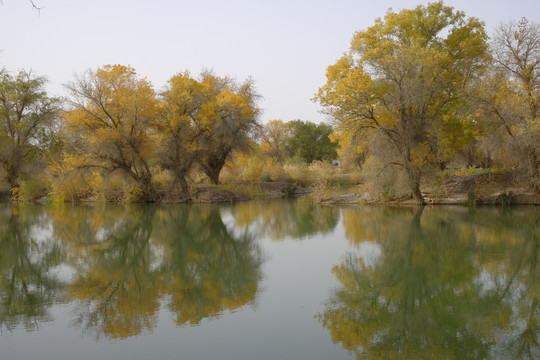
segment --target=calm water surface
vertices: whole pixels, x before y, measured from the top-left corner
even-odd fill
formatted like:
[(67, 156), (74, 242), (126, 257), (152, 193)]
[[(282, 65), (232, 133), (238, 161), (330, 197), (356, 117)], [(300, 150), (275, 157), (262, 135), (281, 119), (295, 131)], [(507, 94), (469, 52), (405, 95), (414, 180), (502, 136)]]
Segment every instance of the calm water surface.
[(509, 208), (394, 208), (372, 207), (338, 208), (322, 207), (300, 202), (248, 202), (230, 206), (75, 206), (53, 207), (0, 205), (0, 359), (289, 359), (540, 359), (540, 209), (531, 207)]

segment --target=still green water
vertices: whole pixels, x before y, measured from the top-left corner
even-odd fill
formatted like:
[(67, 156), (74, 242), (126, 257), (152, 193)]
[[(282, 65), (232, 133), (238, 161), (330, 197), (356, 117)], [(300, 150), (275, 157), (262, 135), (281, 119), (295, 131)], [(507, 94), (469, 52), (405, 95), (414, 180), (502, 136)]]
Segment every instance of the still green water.
[(540, 359), (540, 209), (534, 207), (469, 209), (460, 207), (410, 208), (357, 207), (347, 208), (322, 207), (301, 202), (276, 201), (243, 203), (225, 206), (76, 206), (52, 207), (0, 204), (0, 359), (306, 359)]

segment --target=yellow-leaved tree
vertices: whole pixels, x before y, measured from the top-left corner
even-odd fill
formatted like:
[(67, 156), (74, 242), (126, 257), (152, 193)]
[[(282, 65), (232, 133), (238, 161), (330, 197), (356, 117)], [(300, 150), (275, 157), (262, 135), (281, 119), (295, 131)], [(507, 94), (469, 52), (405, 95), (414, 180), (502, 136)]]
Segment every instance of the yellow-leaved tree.
[(208, 88), (213, 95), (205, 106), (203, 118), (207, 132), (201, 140), (204, 151), (199, 163), (205, 173), (215, 185), (219, 183), (219, 175), (226, 161), (234, 150), (244, 151), (249, 149), (252, 137), (259, 128), (258, 119), (260, 110), (257, 106), (258, 96), (255, 91), (253, 81), (249, 79), (239, 85), (233, 79), (226, 77), (218, 77), (210, 72), (205, 72), (201, 74), (201, 84)]
[(171, 77), (165, 90), (160, 94), (163, 100), (163, 110), (157, 122), (159, 131), (158, 136), (159, 140), (158, 145), (159, 162), (162, 167), (173, 172), (174, 176), (174, 184), (179, 183), (184, 194), (188, 192), (186, 177), (196, 162), (201, 159), (205, 151), (207, 151), (205, 137), (210, 136), (213, 123), (217, 121), (218, 117), (213, 104), (215, 98), (219, 92), (212, 86), (194, 78), (187, 71)]
[(261, 137), (260, 146), (262, 151), (280, 163), (284, 161), (288, 155), (287, 146), (289, 141), (292, 136), (290, 127), (281, 120), (277, 119), (276, 120), (272, 120), (263, 125), (261, 129)]
[(392, 166), (404, 171), (412, 195), (418, 203), (425, 203), (419, 187), (424, 169), (436, 162), (435, 155), (438, 151), (438, 130), (442, 123), (443, 116), (462, 116), (455, 110), (464, 86), (479, 73), (487, 56), (486, 36), (482, 22), (474, 18), (466, 18), (463, 12), (455, 11), (440, 1), (397, 13), (389, 10), (383, 19), (377, 19), (374, 25), (354, 35), (349, 52), (326, 70), (327, 82), (319, 91), (315, 98), (337, 122), (344, 129), (354, 129), (358, 137), (367, 140), (371, 146), (383, 146), (385, 150), (385, 167)]
[(244, 150), (248, 149), (255, 131), (258, 127), (258, 116), (259, 110), (256, 105), (257, 96), (254, 91), (252, 81), (248, 80), (239, 85), (229, 77), (219, 77), (210, 72), (204, 72), (197, 78), (193, 78), (188, 71), (174, 75), (169, 81), (166, 89), (160, 94), (163, 101), (163, 110), (158, 121), (158, 152), (161, 166), (173, 172), (175, 181), (181, 185), (183, 193), (189, 192), (186, 177), (195, 164), (199, 165), (214, 184), (219, 183), (219, 174), (233, 150)]
[(66, 86), (71, 95), (71, 109), (64, 114), (66, 135), (73, 146), (68, 150), (71, 163), (76, 165), (68, 171), (92, 168), (102, 169), (105, 174), (118, 171), (134, 182), (141, 192), (143, 200), (152, 201), (157, 197), (151, 182), (151, 174), (150, 162), (154, 154), (153, 135), (155, 131), (155, 123), (160, 111), (159, 104), (151, 84), (137, 74), (132, 67), (120, 65), (107, 65), (94, 71), (89, 70)]

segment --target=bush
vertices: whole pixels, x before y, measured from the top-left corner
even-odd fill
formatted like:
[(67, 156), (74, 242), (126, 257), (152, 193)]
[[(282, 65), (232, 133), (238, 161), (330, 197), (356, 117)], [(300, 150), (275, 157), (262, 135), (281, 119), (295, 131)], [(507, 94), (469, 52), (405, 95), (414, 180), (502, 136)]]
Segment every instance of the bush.
[(283, 189), (282, 192), (286, 198), (294, 198), (296, 194), (297, 187), (296, 185), (292, 183), (288, 183)]
[(170, 187), (174, 180), (173, 176), (170, 171), (167, 170), (163, 170), (155, 169), (154, 175), (152, 177), (152, 182), (156, 187), (161, 188), (165, 188)]
[(283, 167), (287, 180), (304, 185), (309, 185), (312, 181), (312, 173), (309, 168), (308, 164), (304, 162), (291, 162), (287, 162)]
[(26, 202), (34, 200), (42, 193), (45, 187), (40, 181), (34, 179), (30, 180), (20, 181), (20, 186), (12, 189), (12, 194), (17, 201)]
[(368, 156), (364, 164), (362, 175), (363, 177), (369, 185), (369, 191), (373, 197), (380, 198), (384, 201), (392, 201), (403, 197), (410, 194), (410, 190), (405, 172), (401, 168), (394, 166), (385, 166), (384, 162), (374, 156)]
[(495, 201), (495, 205), (507, 206), (511, 205), (515, 203), (515, 197), (512, 191), (508, 192), (504, 192), (498, 195)]
[(478, 205), (479, 198), (479, 194), (477, 190), (469, 190), (467, 194), (467, 205), (475, 207), (474, 206)]
[(260, 181), (263, 182), (273, 182), (273, 180), (271, 176), (267, 174), (265, 174), (261, 176)]
[(125, 203), (129, 203), (140, 202), (144, 197), (144, 193), (143, 193), (142, 189), (137, 186), (130, 186), (130, 187), (124, 190), (124, 201)]
[(93, 171), (88, 181), (88, 190), (92, 195), (94, 201), (99, 201), (103, 202), (106, 200), (105, 195), (105, 182), (103, 177), (99, 171)]

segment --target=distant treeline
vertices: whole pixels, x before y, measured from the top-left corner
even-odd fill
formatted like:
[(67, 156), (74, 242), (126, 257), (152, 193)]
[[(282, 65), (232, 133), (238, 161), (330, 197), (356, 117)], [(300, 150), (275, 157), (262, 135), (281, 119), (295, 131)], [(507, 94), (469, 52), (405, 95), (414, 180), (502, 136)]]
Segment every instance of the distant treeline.
[(248, 178), (263, 180), (277, 180), (267, 170), (341, 158), (344, 171), (359, 171), (368, 182), (382, 191), (409, 193), (420, 203), (424, 203), (421, 187), (427, 177), (451, 167), (499, 168), (511, 171), (533, 191), (540, 192), (538, 171), (540, 147), (540, 26), (524, 19), (500, 25), (491, 40), (486, 33), (483, 22), (445, 5), (440, 1), (396, 13), (390, 11), (368, 28), (355, 33), (349, 51), (326, 71), (327, 81), (313, 98), (333, 120), (332, 124), (276, 120), (261, 124), (257, 95), (252, 78), (242, 82), (206, 71), (195, 77), (185, 71), (172, 76), (163, 91), (156, 92), (148, 81), (129, 66), (109, 65), (82, 73), (66, 86), (69, 96), (65, 99), (49, 97), (44, 89), (45, 78), (24, 70), (13, 73), (4, 68), (0, 73), (0, 161), (6, 182), (17, 197), (24, 199), (45, 188), (54, 201), (77, 200), (102, 194), (105, 189), (122, 190), (131, 200), (156, 201), (164, 190), (189, 193), (190, 183), (204, 180), (202, 175), (217, 185), (224, 167), (239, 180)]

